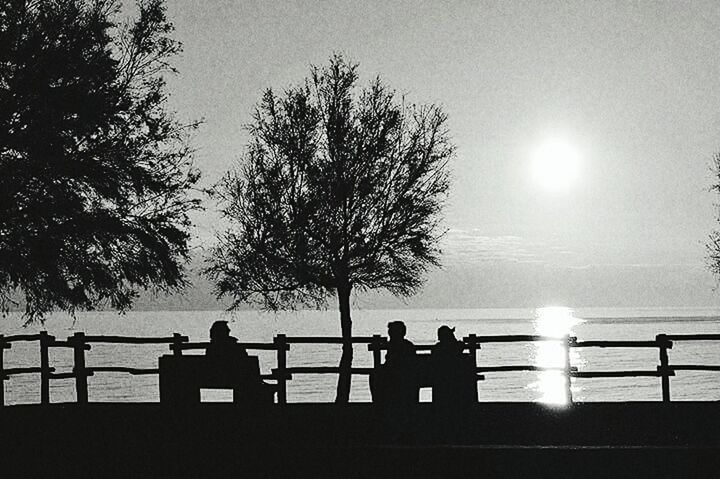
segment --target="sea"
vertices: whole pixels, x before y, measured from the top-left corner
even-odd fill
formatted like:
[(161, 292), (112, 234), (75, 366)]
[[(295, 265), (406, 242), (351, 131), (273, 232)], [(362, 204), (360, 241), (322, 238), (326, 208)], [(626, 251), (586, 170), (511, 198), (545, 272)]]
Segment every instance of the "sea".
[[(398, 309), (386, 310), (356, 309), (352, 312), (354, 336), (387, 335), (387, 322), (395, 320), (405, 321), (408, 330), (407, 337), (416, 344), (434, 344), (440, 325), (454, 327), (458, 339), (472, 333), (479, 335), (531, 334), (555, 337), (571, 334), (580, 340), (653, 340), (657, 334), (720, 334), (720, 308), (591, 308), (544, 307), (504, 309)], [(215, 311), (138, 311), (121, 314), (110, 312), (82, 312), (73, 316), (58, 313), (50, 315), (44, 323), (24, 326), (20, 313), (10, 313), (0, 320), (0, 334), (31, 334), (44, 330), (62, 340), (80, 331), (90, 335), (113, 335), (163, 337), (178, 333), (188, 336), (191, 341), (207, 341), (210, 325), (217, 320), (227, 320), (234, 336), (245, 342), (270, 342), (278, 332), (291, 336), (340, 336), (338, 312), (309, 310), (272, 313), (249, 310), (233, 312)], [(485, 380), (478, 382), (478, 400), (493, 402), (539, 402), (561, 406), (565, 401), (566, 377), (559, 371), (485, 373)], [(576, 402), (613, 401), (657, 401), (661, 399), (660, 379), (655, 377), (628, 377), (624, 378), (572, 378), (572, 400)], [(484, 345), (477, 355), (478, 366), (529, 365), (545, 367), (562, 367), (566, 350), (560, 340), (529, 343), (497, 343)], [(159, 398), (158, 376), (99, 372), (89, 378), (89, 400), (93, 402), (157, 402)], [(580, 371), (655, 370), (659, 363), (657, 348), (571, 348), (571, 364)], [(159, 356), (170, 353), (168, 345), (93, 344), (86, 356), (87, 366), (157, 367)], [(675, 401), (720, 401), (720, 372), (680, 371), (671, 380), (671, 398)], [(333, 402), (337, 377), (332, 374), (295, 374), (288, 384), (288, 402)], [(670, 351), (670, 364), (720, 365), (720, 341), (677, 341)], [(341, 352), (339, 345), (291, 345), (287, 366), (337, 366)], [(13, 375), (4, 382), (6, 404), (31, 404), (40, 402), (39, 374)], [(39, 342), (17, 342), (4, 353), (5, 368), (39, 366)], [(52, 403), (75, 402), (74, 379), (53, 379), (50, 384), (50, 398)], [(71, 372), (73, 363), (72, 351), (66, 348), (50, 348), (50, 362), (57, 372)], [(353, 376), (351, 402), (369, 402), (370, 398), (367, 376)], [(356, 345), (353, 366), (372, 367), (372, 355), (365, 345)], [(202, 390), (202, 401), (232, 401), (232, 391)], [(274, 351), (250, 351), (258, 356), (264, 373), (277, 365)], [(422, 389), (421, 401), (431, 401), (432, 389)]]

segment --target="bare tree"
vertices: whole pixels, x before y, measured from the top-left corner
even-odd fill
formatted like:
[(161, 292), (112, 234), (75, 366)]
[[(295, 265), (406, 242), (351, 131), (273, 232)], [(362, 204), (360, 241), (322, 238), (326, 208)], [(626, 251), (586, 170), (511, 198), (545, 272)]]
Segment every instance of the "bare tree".
[(271, 310), (324, 304), (328, 297), (337, 296), (343, 342), (336, 402), (349, 401), (352, 357), (352, 328), (350, 300), (353, 291), (383, 288), (397, 295), (410, 295), (417, 291), (428, 267), (438, 265), (439, 215), (449, 187), (448, 161), (453, 153), (446, 128), (446, 116), (438, 106), (408, 106), (377, 78), (358, 92), (357, 66), (335, 55), (325, 68), (312, 67), (310, 77), (300, 86), (291, 88), (279, 96), (268, 89), (256, 109), (249, 131), (251, 140), (238, 170), (227, 175), (217, 189), (224, 202), (223, 213), (233, 227), (220, 236), (207, 271), (216, 284), (218, 296), (231, 296), (234, 308), (246, 302), (256, 302)]

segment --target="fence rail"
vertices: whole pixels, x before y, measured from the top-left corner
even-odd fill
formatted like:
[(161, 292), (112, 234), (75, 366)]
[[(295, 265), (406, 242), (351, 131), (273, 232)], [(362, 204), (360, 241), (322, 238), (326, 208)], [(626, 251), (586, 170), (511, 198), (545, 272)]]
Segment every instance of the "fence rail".
[(720, 340), (720, 334), (674, 334), (672, 335), (664, 335), (668, 340), (689, 341), (715, 341)]
[(85, 342), (98, 343), (135, 344), (167, 344), (180, 343), (188, 341), (188, 337), (179, 335), (178, 336), (168, 337), (142, 337), (120, 336), (85, 336), (84, 338)]
[(579, 348), (584, 347), (614, 348), (620, 348), (624, 347), (633, 348), (654, 348), (658, 347), (658, 341), (578, 341), (573, 344), (573, 347)]
[[(720, 372), (720, 365), (694, 364), (670, 364), (668, 350), (672, 349), (674, 342), (720, 341), (720, 334), (658, 334), (654, 340), (639, 340), (579, 341), (573, 336), (556, 337), (535, 335), (479, 335), (471, 334), (462, 339), (462, 347), (471, 355), (478, 380), (486, 379), (482, 373), (493, 373), (551, 371), (564, 372), (566, 379), (566, 399), (572, 403), (572, 378), (585, 378), (657, 377), (661, 379), (662, 401), (670, 401), (670, 377), (675, 376), (677, 371), (695, 371)], [(64, 340), (58, 340), (44, 331), (37, 334), (0, 335), (0, 406), (4, 405), (4, 381), (9, 380), (14, 376), (28, 374), (40, 374), (41, 404), (50, 404), (49, 384), (51, 379), (75, 379), (76, 397), (78, 403), (88, 403), (88, 387), (87, 378), (98, 373), (128, 373), (132, 375), (152, 375), (160, 373), (158, 368), (140, 368), (120, 366), (86, 366), (85, 351), (91, 350), (92, 344), (126, 344), (131, 345), (168, 344), (170, 353), (182, 356), (183, 351), (206, 350), (210, 344), (206, 342), (190, 342), (187, 336), (175, 333), (170, 337), (145, 337), (98, 335), (88, 335), (78, 332)], [(292, 344), (345, 344), (344, 338), (315, 336), (288, 336), (278, 333), (271, 343), (245, 342), (240, 345), (249, 350), (276, 351), (276, 366), (270, 373), (261, 374), (262, 379), (276, 380), (279, 404), (287, 403), (287, 382), (292, 379), (293, 374), (338, 374), (341, 368), (334, 366), (287, 366), (287, 356)], [(564, 366), (546, 367), (525, 364), (511, 365), (477, 365), (477, 352), (487, 343), (533, 343), (542, 341), (561, 342), (564, 346)], [(574, 348), (654, 348), (658, 350), (659, 365), (654, 370), (580, 371), (572, 365), (570, 351)], [(40, 349), (40, 367), (4, 368), (4, 351), (10, 349), (15, 342), (38, 342)], [(370, 375), (382, 364), (382, 352), (388, 349), (388, 338), (378, 335), (363, 337), (352, 337), (351, 344), (366, 344), (368, 351), (372, 353), (373, 367), (352, 367), (351, 375)], [(59, 372), (49, 365), (49, 352), (50, 348), (71, 348), (73, 352), (73, 371)], [(431, 350), (433, 345), (417, 345), (416, 350), (421, 354)]]

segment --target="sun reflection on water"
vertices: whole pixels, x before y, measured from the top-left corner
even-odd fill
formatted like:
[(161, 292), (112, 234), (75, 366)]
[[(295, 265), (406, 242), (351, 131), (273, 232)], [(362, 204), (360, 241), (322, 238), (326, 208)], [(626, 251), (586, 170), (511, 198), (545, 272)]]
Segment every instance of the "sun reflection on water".
[[(528, 386), (540, 393), (539, 402), (555, 405), (566, 405), (569, 399), (567, 395), (567, 380), (564, 371), (567, 350), (567, 346), (562, 339), (568, 335), (573, 335), (573, 328), (584, 321), (574, 316), (572, 309), (565, 307), (544, 307), (536, 309), (533, 326), (536, 334), (548, 337), (557, 338), (557, 341), (541, 341), (533, 343), (534, 348), (532, 360), (534, 366), (549, 368), (558, 368), (558, 370), (538, 371), (537, 380)], [(572, 349), (570, 353), (570, 361), (573, 366), (578, 366), (580, 358), (577, 354), (577, 350)]]

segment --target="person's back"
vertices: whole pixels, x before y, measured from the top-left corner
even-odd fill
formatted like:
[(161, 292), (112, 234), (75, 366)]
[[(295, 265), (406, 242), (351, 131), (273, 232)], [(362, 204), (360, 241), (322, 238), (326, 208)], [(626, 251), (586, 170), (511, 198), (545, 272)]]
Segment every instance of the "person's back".
[(393, 321), (388, 324), (388, 332), (389, 340), (385, 357), (385, 362), (377, 373), (377, 377), (373, 377), (372, 391), (374, 400), (391, 405), (405, 405), (417, 402), (418, 398), (418, 390), (416, 382), (416, 352), (414, 344), (405, 338), (406, 330), (405, 324), (401, 321)]
[(433, 357), (440, 359), (452, 360), (461, 357), (463, 349), (462, 343), (456, 339), (454, 333), (455, 329), (444, 325), (438, 329), (438, 342), (433, 347), (431, 351)]
[(448, 407), (477, 401), (475, 372), (472, 368), (471, 358), (463, 353), (464, 348), (462, 343), (455, 338), (454, 329), (444, 325), (438, 329), (438, 341), (433, 347), (431, 352), (433, 372), (433, 404)]
[[(223, 378), (229, 373), (235, 376), (235, 380), (242, 382), (242, 389), (237, 390), (233, 393), (253, 402), (259, 400), (265, 402), (266, 396), (270, 395), (270, 402), (272, 402), (272, 392), (268, 389), (268, 385), (262, 381), (256, 356), (251, 358), (245, 349), (238, 342), (237, 338), (229, 335), (230, 331), (226, 321), (216, 321), (210, 328), (210, 343), (206, 351), (206, 356), (212, 363), (213, 375), (217, 378)], [(236, 397), (234, 401), (239, 402), (241, 397)]]
[(393, 365), (394, 364), (406, 363), (415, 359), (416, 354), (415, 345), (410, 341), (403, 337), (390, 338), (392, 339), (388, 342), (388, 346), (385, 358), (385, 363)]
[(206, 351), (206, 356), (214, 361), (223, 362), (234, 362), (248, 357), (246, 350), (239, 344), (237, 338), (230, 336), (230, 331), (226, 321), (215, 321), (210, 329), (210, 343)]

